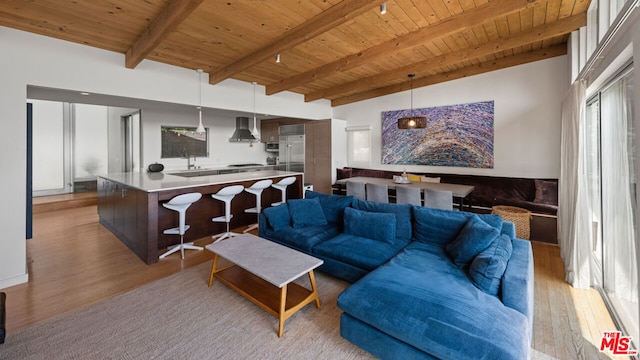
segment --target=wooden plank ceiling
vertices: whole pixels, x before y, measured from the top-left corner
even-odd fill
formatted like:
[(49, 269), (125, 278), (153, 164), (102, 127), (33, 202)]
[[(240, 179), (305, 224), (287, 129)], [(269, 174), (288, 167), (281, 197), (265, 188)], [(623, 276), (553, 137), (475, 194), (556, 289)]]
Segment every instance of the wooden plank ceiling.
[[(208, 72), (212, 85), (228, 78), (264, 85), (269, 96), (284, 90), (304, 94), (306, 101), (330, 99), (333, 107), (409, 89), (408, 73), (415, 73), (413, 87), (424, 86), (566, 54), (566, 44), (569, 33), (585, 25), (589, 0), (412, 0), (373, 1), (369, 0), (134, 0), (2, 0), (0, 4), (0, 25), (126, 54), (123, 66), (134, 68), (145, 59)], [(380, 13), (382, 2), (386, 5), (386, 14)], [(279, 53), (281, 62), (274, 61)]]

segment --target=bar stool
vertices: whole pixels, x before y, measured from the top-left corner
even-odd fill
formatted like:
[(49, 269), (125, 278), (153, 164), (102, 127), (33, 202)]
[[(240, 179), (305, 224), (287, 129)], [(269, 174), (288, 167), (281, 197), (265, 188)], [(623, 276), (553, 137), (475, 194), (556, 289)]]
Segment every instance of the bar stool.
[(179, 225), (180, 226), (164, 230), (162, 234), (180, 235), (180, 244), (168, 248), (171, 249), (158, 257), (161, 259), (177, 251), (181, 251), (181, 256), (184, 260), (184, 249), (203, 250), (203, 248), (198, 246), (194, 246), (192, 242), (184, 243), (183, 239), (184, 233), (191, 227), (185, 224), (186, 212), (187, 208), (202, 197), (202, 193), (188, 193), (173, 197), (169, 202), (161, 204), (166, 208), (178, 212), (179, 216)]
[[(270, 178), (265, 180), (261, 180), (256, 182), (248, 188), (243, 189), (247, 192), (256, 195), (256, 206), (252, 208), (245, 209), (245, 213), (256, 213), (259, 220), (259, 215), (261, 212), (261, 195), (263, 190), (271, 186), (273, 182)], [(254, 223), (242, 232), (245, 233), (258, 228), (258, 223)]]
[(270, 185), (273, 187), (281, 191), (282, 196), (281, 197), (281, 201), (279, 202), (273, 203), (270, 205), (275, 206), (276, 206), (286, 202), (286, 190), (288, 186), (292, 184), (296, 181), (296, 177), (288, 177), (281, 179), (278, 183)]
[(226, 223), (226, 232), (225, 232), (212, 236), (213, 239), (217, 239), (212, 243), (215, 243), (229, 237), (237, 236), (238, 234), (230, 231), (230, 221), (233, 216), (231, 213), (231, 202), (233, 198), (244, 190), (244, 186), (240, 185), (230, 185), (232, 186), (227, 186), (221, 189), (216, 193), (211, 195), (214, 199), (222, 201), (225, 203), (225, 215), (212, 218), (212, 222), (222, 222)]

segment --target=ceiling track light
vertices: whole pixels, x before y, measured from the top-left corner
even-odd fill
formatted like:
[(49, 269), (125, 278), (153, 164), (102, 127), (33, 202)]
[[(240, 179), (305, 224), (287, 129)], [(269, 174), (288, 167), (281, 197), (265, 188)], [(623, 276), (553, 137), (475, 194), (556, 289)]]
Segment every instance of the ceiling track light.
[(386, 2), (381, 4), (380, 5), (380, 14), (385, 15), (387, 11)]
[(278, 63), (282, 62), (281, 61), (281, 58), (280, 53), (278, 53), (275, 58), (275, 62)]

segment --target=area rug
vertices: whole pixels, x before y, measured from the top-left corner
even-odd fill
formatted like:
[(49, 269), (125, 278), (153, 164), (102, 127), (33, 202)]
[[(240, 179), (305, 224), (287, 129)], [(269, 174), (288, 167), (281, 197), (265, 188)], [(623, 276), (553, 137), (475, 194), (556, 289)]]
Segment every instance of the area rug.
[(0, 345), (0, 359), (372, 359), (371, 355), (339, 336), (339, 310), (336, 305), (337, 296), (349, 284), (319, 272), (315, 272), (321, 303), (320, 310), (313, 304), (308, 305), (286, 321), (283, 338), (277, 336), (278, 320), (219, 282), (215, 282), (210, 289), (207, 285), (210, 263), (205, 263), (115, 297), (9, 335), (4, 345)]

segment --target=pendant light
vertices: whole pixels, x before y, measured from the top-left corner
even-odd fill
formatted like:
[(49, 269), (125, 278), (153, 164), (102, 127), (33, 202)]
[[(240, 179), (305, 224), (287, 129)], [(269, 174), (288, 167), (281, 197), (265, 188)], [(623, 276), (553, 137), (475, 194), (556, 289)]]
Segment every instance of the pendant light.
[(257, 139), (259, 139), (259, 132), (257, 128), (256, 107), (256, 87), (257, 83), (253, 81), (253, 126), (252, 135)]
[(399, 118), (397, 121), (397, 125), (399, 129), (409, 129), (426, 128), (427, 119), (423, 116), (413, 116), (413, 90), (412, 81), (416, 74), (412, 74), (408, 74), (410, 81), (411, 106), (410, 116), (406, 117)]
[(202, 122), (202, 83), (201, 79), (203, 71), (202, 69), (197, 69), (199, 82), (199, 104), (198, 108), (199, 118), (199, 122), (197, 127), (196, 132), (197, 133), (201, 134), (206, 132)]

